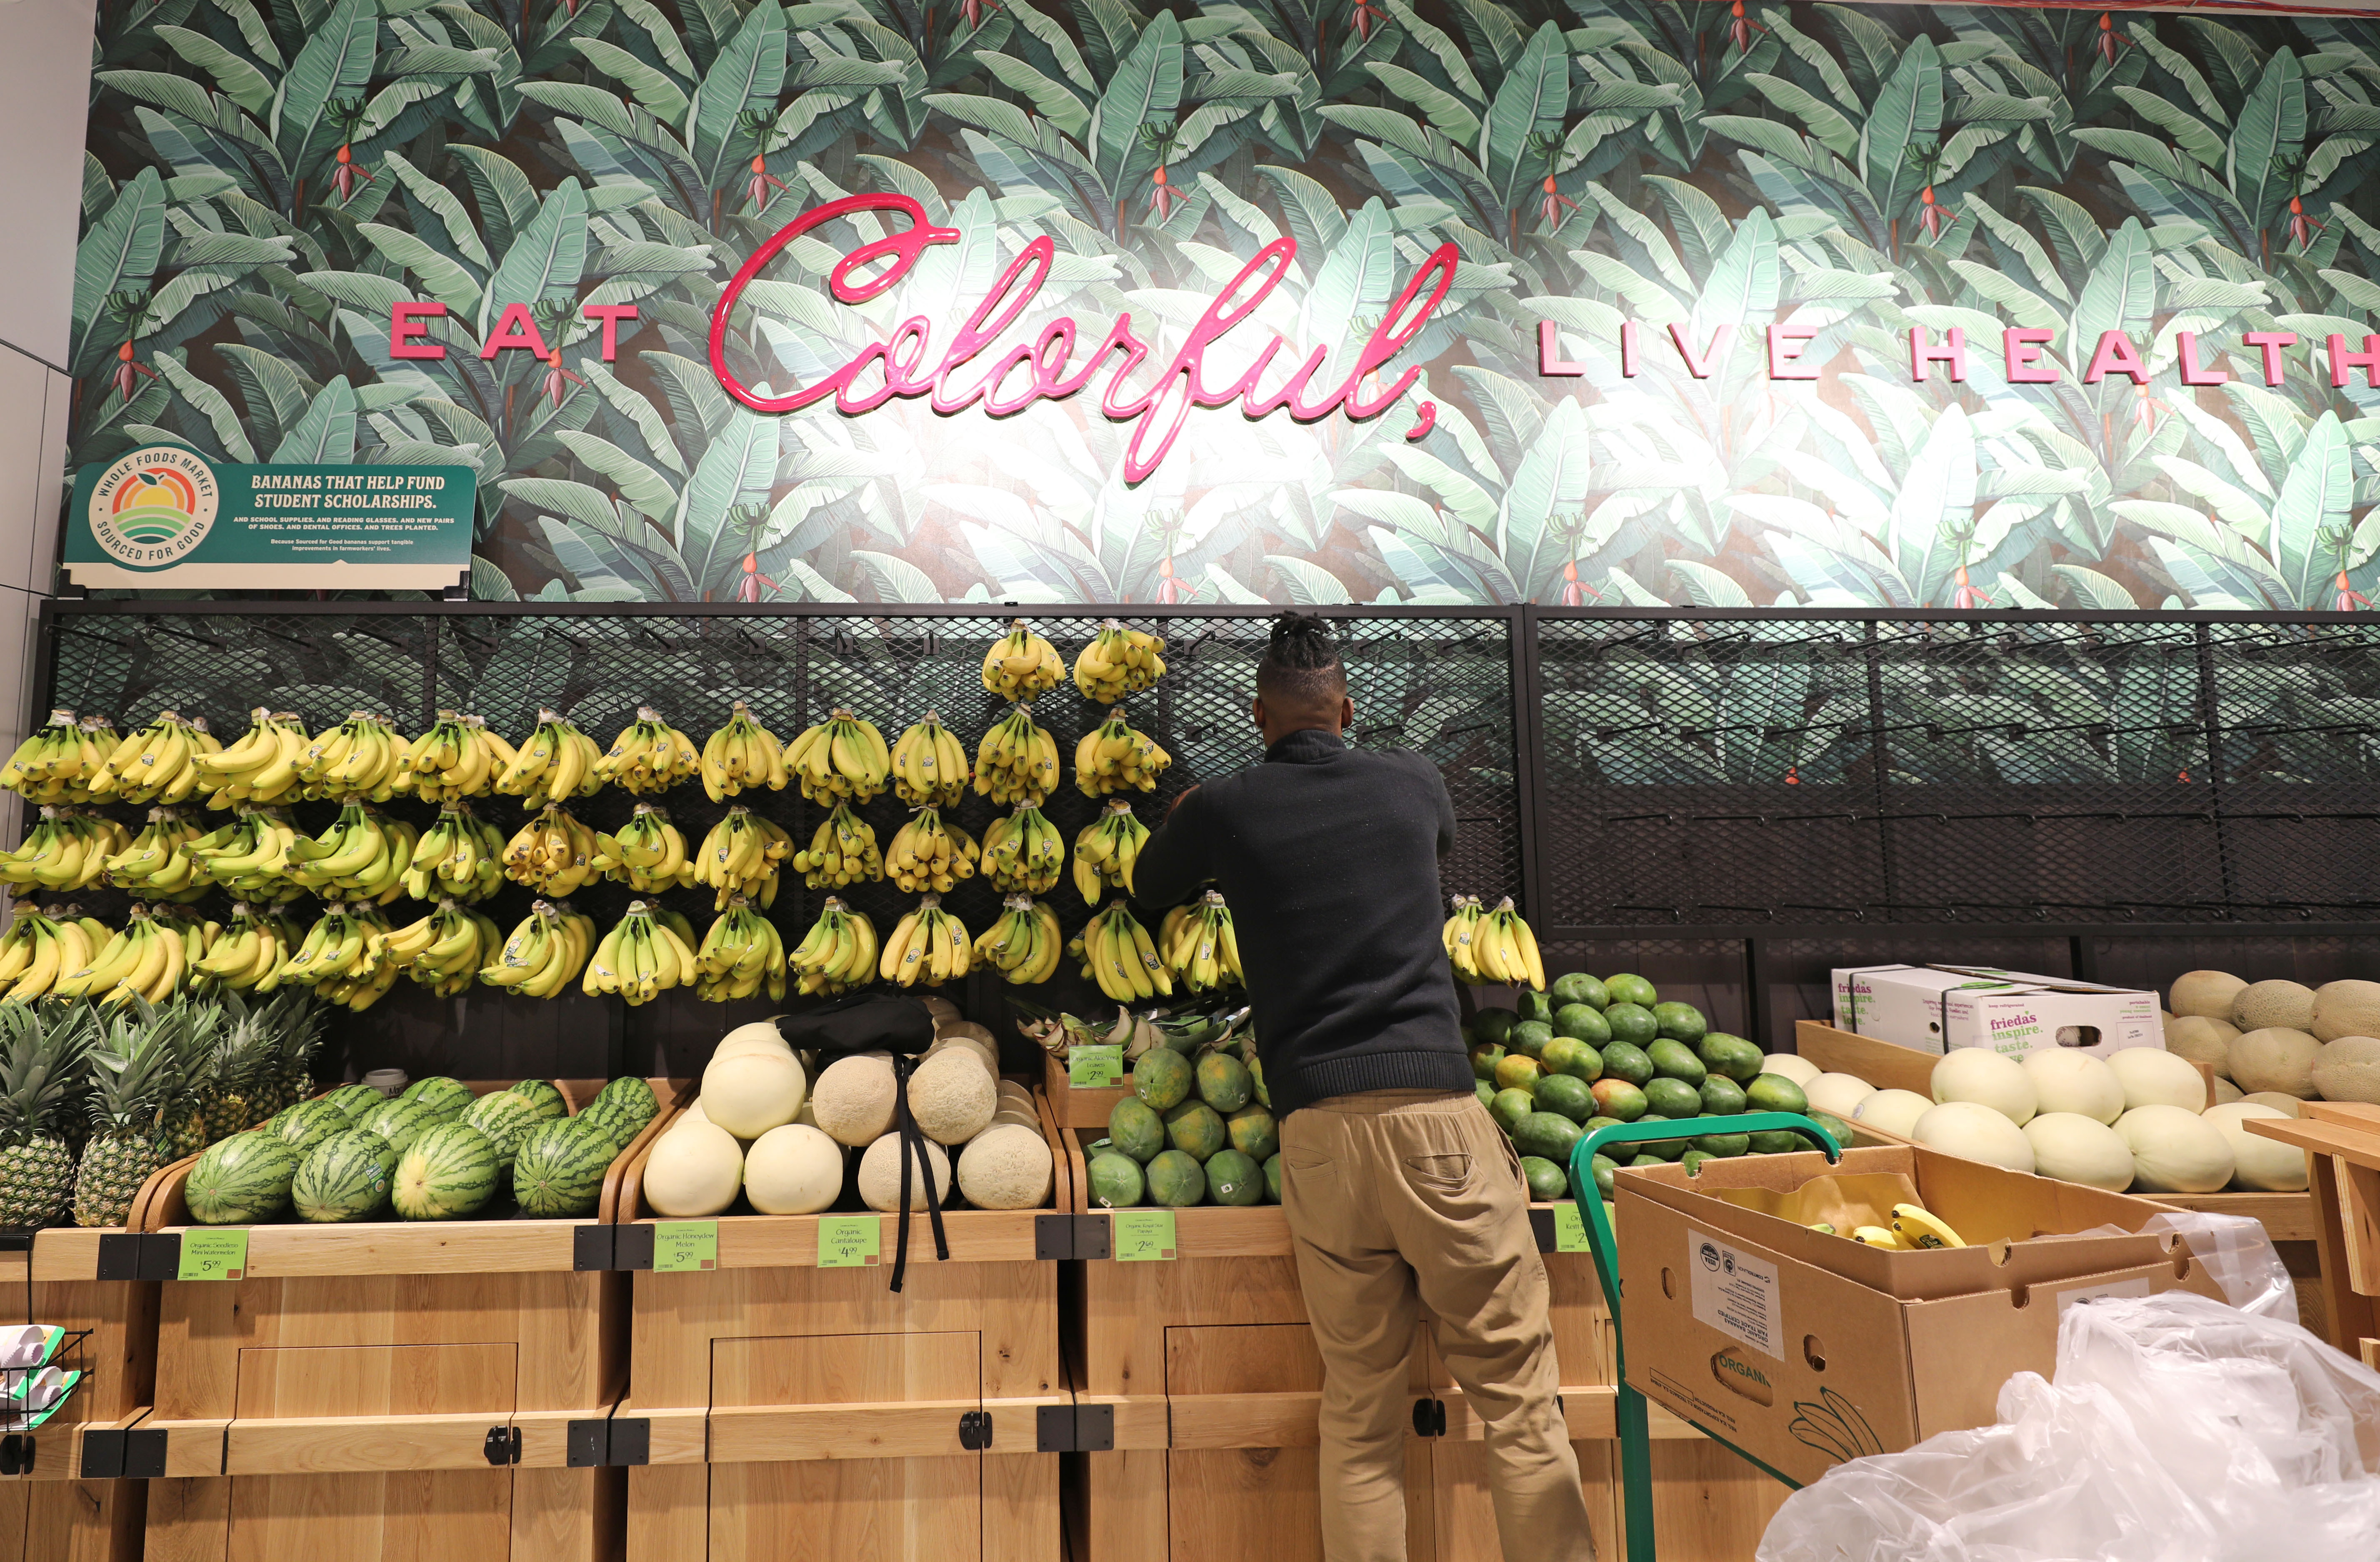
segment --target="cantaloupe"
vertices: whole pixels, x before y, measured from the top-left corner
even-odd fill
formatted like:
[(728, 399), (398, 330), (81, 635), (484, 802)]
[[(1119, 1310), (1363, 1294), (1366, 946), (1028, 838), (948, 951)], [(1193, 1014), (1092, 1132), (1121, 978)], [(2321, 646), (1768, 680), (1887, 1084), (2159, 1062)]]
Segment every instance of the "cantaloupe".
[[(896, 1212), (900, 1206), (902, 1153), (900, 1135), (887, 1132), (868, 1146), (863, 1156), (857, 1176), (857, 1191), (868, 1207), (881, 1212)], [(937, 1201), (947, 1201), (952, 1171), (948, 1157), (941, 1145), (924, 1140), (921, 1143), (933, 1172)], [(924, 1176), (913, 1153), (909, 1157), (910, 1207), (914, 1212), (927, 1209)]]
[(896, 1088), (890, 1055), (880, 1052), (845, 1056), (820, 1072), (812, 1094), (814, 1118), (820, 1128), (839, 1142), (855, 1147), (870, 1146), (892, 1127), (896, 1107)]
[(754, 1140), (772, 1129), (793, 1122), (806, 1096), (806, 1082), (800, 1068), (789, 1052), (780, 1055), (762, 1050), (750, 1050), (724, 1058), (715, 1056), (703, 1071), (701, 1095), (710, 1121), (741, 1140)]
[(2220, 1105), (2242, 1100), (2245, 1094), (2235, 1082), (2225, 1077), (2218, 1075), (2215, 1080), (2215, 1099), (2212, 1104)]
[(2206, 1062), (2218, 1075), (2228, 1076), (2230, 1045), (2241, 1032), (2226, 1020), (2204, 1017), (2192, 1016), (2179, 1018), (2163, 1028), (2166, 1049), (2193, 1063)]
[(1819, 1077), (1821, 1071), (1815, 1065), (1794, 1054), (1771, 1053), (1764, 1057), (1762, 1071), (1782, 1076), (1805, 1090), (1810, 1082)]
[(2324, 1044), (2306, 1031), (2283, 1027), (2270, 1027), (2245, 1031), (2230, 1047), (2230, 1077), (2248, 1092), (2280, 1092), (2309, 1100), (2317, 1093), (2313, 1072)]
[(2244, 980), (2227, 972), (2202, 970), (2186, 972), (2172, 982), (2167, 1006), (2175, 1017), (2199, 1016), (2230, 1020), (2239, 995), (2249, 985)]
[(925, 994), (917, 995), (937, 1026), (960, 1021), (962, 1018), (961, 1012), (954, 1004), (938, 995)]
[(959, 1185), (969, 1202), (981, 1209), (1015, 1210), (1038, 1208), (1048, 1200), (1053, 1184), (1054, 1166), (1050, 1146), (1036, 1130), (1019, 1126), (992, 1126), (969, 1141), (960, 1154), (956, 1169)]
[(2302, 1116), (2301, 1098), (2279, 1092), (2253, 1092), (2242, 1096), (2241, 1101), (2269, 1107), (2280, 1112), (2286, 1117), (2296, 1117)]
[(1933, 1106), (1917, 1121), (1912, 1136), (1918, 1143), (1940, 1153), (2028, 1173), (2035, 1171), (2035, 1153), (2024, 1132), (1999, 1111), (1973, 1102), (1949, 1102)]
[(1852, 1117), (1862, 1102), (1876, 1092), (1876, 1087), (1848, 1073), (1827, 1072), (1815, 1075), (1803, 1086), (1809, 1107), (1845, 1118)]
[(920, 1131), (943, 1145), (960, 1145), (978, 1136), (990, 1123), (1000, 1099), (992, 1080), (971, 1051), (958, 1050), (928, 1056), (910, 1077), (907, 1089), (911, 1111)]
[(1918, 1119), (1937, 1103), (1926, 1096), (1908, 1090), (1888, 1089), (1878, 1091), (1863, 1100), (1853, 1113), (1853, 1119), (1865, 1127), (1872, 1127), (1905, 1138), (1911, 1136)]
[(674, 1218), (697, 1218), (717, 1214), (734, 1203), (741, 1185), (744, 1157), (735, 1137), (715, 1124), (705, 1122), (677, 1127), (653, 1141), (642, 1176), (642, 1201), (658, 1214)]
[(2127, 1111), (2149, 1104), (2173, 1105), (2197, 1114), (2207, 1105), (2205, 1081), (2194, 1065), (2160, 1048), (2143, 1046), (2119, 1049), (2107, 1060), (2123, 1088)]
[(747, 1152), (744, 1175), (746, 1193), (756, 1210), (769, 1214), (807, 1214), (829, 1209), (840, 1195), (844, 1173), (844, 1149), (816, 1128), (788, 1124), (768, 1129)]
[(2036, 1174), (2119, 1193), (2131, 1186), (2134, 1176), (2133, 1157), (2127, 1142), (2114, 1129), (2095, 1117), (2070, 1112), (2041, 1112), (2022, 1129), (2035, 1153)]
[(2312, 1022), (2314, 999), (2313, 990), (2301, 983), (2282, 979), (2271, 979), (2255, 982), (2241, 990), (2235, 999), (2231, 1022), (2244, 1032), (2271, 1027), (2305, 1031)]
[(1992, 1108), (2021, 1128), (2039, 1110), (2037, 1089), (2022, 1063), (1985, 1047), (1963, 1046), (1951, 1048), (1933, 1068), (1930, 1081), (1933, 1097), (1937, 1103), (1971, 1102)]
[(2350, 1034), (2326, 1042), (2311, 1068), (2311, 1080), (2322, 1100), (2380, 1104), (2380, 1039), (2367, 1034)]
[(2114, 1126), (2133, 1153), (2136, 1191), (2150, 1193), (2204, 1193), (2221, 1190), (2230, 1180), (2236, 1167), (2232, 1149), (2222, 1131), (2197, 1112), (2172, 1104), (2152, 1104), (2131, 1109)]
[(2349, 1036), (2380, 1036), (2380, 982), (2357, 980), (2343, 980), (2328, 982), (2316, 989), (2310, 1023), (2306, 1027), (2316, 1038), (2326, 1043)]
[(2123, 1083), (2105, 1061), (2087, 1053), (2058, 1047), (2038, 1048), (2025, 1055), (2022, 1067), (2035, 1087), (2040, 1112), (2085, 1116), (2104, 1125), (2111, 1124), (2126, 1107)]
[(2292, 1192), (2304, 1190), (2310, 1185), (2304, 1150), (2248, 1131), (2243, 1125), (2251, 1119), (2283, 1120), (2286, 1115), (2273, 1108), (2244, 1101), (2210, 1109), (2204, 1117), (2223, 1133), (2234, 1155), (2235, 1166), (2231, 1186), (2248, 1191)]

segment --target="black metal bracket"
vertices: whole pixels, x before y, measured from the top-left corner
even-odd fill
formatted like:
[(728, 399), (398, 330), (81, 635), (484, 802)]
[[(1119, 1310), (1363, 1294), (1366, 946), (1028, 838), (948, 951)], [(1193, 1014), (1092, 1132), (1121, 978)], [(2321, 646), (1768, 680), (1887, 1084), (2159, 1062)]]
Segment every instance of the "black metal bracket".
[(140, 1263), (145, 1239), (140, 1233), (111, 1232), (100, 1236), (94, 1278), (109, 1281), (133, 1281), (140, 1278)]
[(1532, 1205), (1527, 1212), (1537, 1251), (1543, 1253), (1556, 1252), (1558, 1249), (1554, 1213), (1550, 1208), (1539, 1208)]
[(123, 1433), (122, 1477), (128, 1479), (164, 1479), (166, 1472), (169, 1434), (163, 1429), (135, 1428)]
[(1077, 1422), (1076, 1408), (1071, 1405), (1046, 1405), (1036, 1408), (1036, 1453), (1064, 1453), (1076, 1451), (1075, 1446)]
[(483, 1443), (483, 1456), (489, 1465), (498, 1467), (519, 1465), (522, 1454), (522, 1434), (518, 1427), (506, 1424), (491, 1427)]
[(1107, 1260), (1112, 1257), (1112, 1237), (1111, 1217), (1104, 1214), (1075, 1215), (1071, 1257), (1077, 1261)]
[(1075, 1409), (1074, 1452), (1109, 1452), (1115, 1448), (1115, 1406), (1101, 1404), (1098, 1405), (1077, 1405)]
[(176, 1279), (179, 1269), (181, 1237), (179, 1233), (152, 1233), (140, 1236), (137, 1278), (143, 1281), (161, 1281)]
[(566, 1467), (571, 1468), (601, 1468), (609, 1463), (610, 1447), (608, 1418), (572, 1419), (566, 1425)]
[(654, 1228), (649, 1222), (613, 1226), (613, 1253), (609, 1267), (617, 1271), (650, 1271), (652, 1267), (654, 1252)]
[(958, 1434), (963, 1449), (973, 1452), (979, 1452), (989, 1448), (993, 1441), (992, 1417), (990, 1411), (973, 1410), (961, 1413), (958, 1423)]
[(0, 1475), (16, 1475), (30, 1473), (34, 1466), (36, 1456), (35, 1439), (31, 1434), (12, 1434), (0, 1437)]
[(113, 1428), (87, 1428), (83, 1433), (79, 1473), (81, 1479), (112, 1480), (124, 1475), (126, 1432)]
[(650, 1462), (650, 1421), (645, 1418), (615, 1418), (609, 1422), (607, 1463), (613, 1467), (645, 1466)]
[(1035, 1218), (1035, 1258), (1045, 1261), (1069, 1261), (1075, 1257), (1075, 1216), (1058, 1214), (1038, 1214)]
[(1413, 1414), (1414, 1430), (1417, 1435), (1425, 1437), (1441, 1437), (1446, 1434), (1447, 1425), (1446, 1408), (1443, 1401), (1433, 1397), (1423, 1397), (1415, 1399)]
[(600, 1272), (612, 1270), (614, 1265), (614, 1234), (622, 1227), (590, 1223), (575, 1227), (573, 1233), (573, 1267), (575, 1272)]

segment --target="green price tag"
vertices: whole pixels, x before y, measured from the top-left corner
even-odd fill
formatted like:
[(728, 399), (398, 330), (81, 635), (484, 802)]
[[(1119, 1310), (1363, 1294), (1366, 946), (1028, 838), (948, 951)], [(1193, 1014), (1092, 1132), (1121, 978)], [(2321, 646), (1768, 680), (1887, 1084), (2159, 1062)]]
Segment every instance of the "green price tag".
[(1171, 1210), (1119, 1210), (1112, 1213), (1112, 1249), (1114, 1260), (1126, 1262), (1174, 1261), (1177, 1250), (1175, 1213)]
[(1101, 1088), (1113, 1086), (1123, 1081), (1123, 1047), (1119, 1044), (1077, 1044), (1068, 1051), (1069, 1083), (1071, 1088)]
[(821, 1268), (871, 1266), (879, 1263), (881, 1251), (881, 1223), (878, 1216), (827, 1215), (819, 1218), (817, 1266)]
[(654, 1223), (653, 1273), (676, 1273), (711, 1271), (718, 1266), (718, 1223), (714, 1221), (664, 1221)]
[(249, 1233), (246, 1229), (189, 1230), (182, 1233), (176, 1278), (185, 1281), (241, 1280), (247, 1266)]
[(1556, 1239), (1556, 1251), (1563, 1253), (1587, 1252), (1590, 1249), (1585, 1226), (1579, 1207), (1575, 1202), (1564, 1202), (1556, 1204), (1553, 1211)]

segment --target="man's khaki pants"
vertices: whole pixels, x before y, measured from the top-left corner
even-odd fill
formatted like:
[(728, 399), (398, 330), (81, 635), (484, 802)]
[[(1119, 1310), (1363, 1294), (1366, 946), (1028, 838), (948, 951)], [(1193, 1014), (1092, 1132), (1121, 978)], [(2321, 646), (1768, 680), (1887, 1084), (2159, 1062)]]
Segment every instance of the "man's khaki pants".
[(1284, 1207), (1325, 1374), (1320, 1417), (1321, 1521), (1327, 1562), (1402, 1562), (1407, 1554), (1403, 1481), (1412, 1407), (1407, 1361), (1420, 1305), (1435, 1317), (1438, 1350), (1484, 1426), (1495, 1511), (1505, 1562), (1590, 1562), (1595, 1554), (1576, 1461), (1557, 1401), (1560, 1380), (1549, 1319), (1548, 1280), (1529, 1222), (1518, 1157), (1475, 1097), (1408, 1090), (1378, 1092), (1329, 1100), (1291, 1112), (1281, 1124)]

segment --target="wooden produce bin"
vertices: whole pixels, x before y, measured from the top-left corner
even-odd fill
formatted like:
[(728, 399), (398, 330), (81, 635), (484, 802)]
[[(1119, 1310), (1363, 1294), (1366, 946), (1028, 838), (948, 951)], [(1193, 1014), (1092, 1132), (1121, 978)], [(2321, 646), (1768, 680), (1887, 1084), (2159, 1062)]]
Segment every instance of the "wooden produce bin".
[(2307, 1151), (2313, 1226), (2320, 1257), (2318, 1275), (2298, 1284), (2302, 1316), (2309, 1290), (2319, 1297), (2326, 1329), (2316, 1330), (2338, 1348), (2372, 1365), (2380, 1367), (2380, 1106), (2352, 1103), (2306, 1102), (2297, 1119), (2250, 1119), (2248, 1130)]
[[(626, 1385), (627, 1276), (613, 1272), (609, 1215), (630, 1162), (658, 1129), (685, 1083), (652, 1079), (663, 1112), (613, 1163), (597, 1214), (581, 1219), (496, 1218), (432, 1223), (273, 1224), (249, 1228), (245, 1271), (235, 1279), (163, 1283), (153, 1409), (133, 1432), (162, 1436), (161, 1478), (150, 1482), (146, 1531), (148, 1562), (228, 1562), (228, 1558), (322, 1558), (325, 1562), (604, 1562), (617, 1552), (623, 1507), (620, 1472), (608, 1467), (608, 1417)], [(185, 1165), (144, 1212), (147, 1228), (169, 1239), (188, 1237)], [(603, 1081), (555, 1080), (575, 1114)], [(481, 1095), (513, 1081), (465, 1081)]]
[[(612, 1449), (628, 1469), (626, 1548), (628, 1562), (783, 1562), (866, 1557), (870, 1562), (1056, 1562), (1060, 1552), (1060, 1454), (1073, 1446), (1073, 1402), (1060, 1373), (1059, 1264), (1072, 1251), (1072, 1191), (1063, 1157), (1057, 1158), (1052, 1207), (1042, 1211), (946, 1210), (949, 1260), (937, 1261), (929, 1216), (914, 1212), (903, 1291), (888, 1288), (899, 1216), (865, 1211), (852, 1189), (828, 1215), (780, 1216), (732, 1212), (712, 1222), (665, 1223), (641, 1207), (642, 1155), (629, 1169), (617, 1212), (620, 1262), (634, 1270), (630, 1351), (633, 1395), (616, 1412)], [(880, 1259), (864, 1267), (819, 1267), (820, 1221), (851, 1214), (878, 1221)], [(716, 1264), (705, 1271), (654, 1273), (656, 1227), (673, 1223), (716, 1228)], [(1037, 1094), (1045, 1139), (1056, 1142), (1047, 1101)]]

